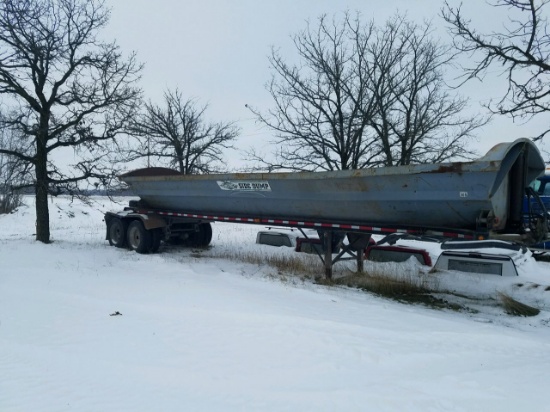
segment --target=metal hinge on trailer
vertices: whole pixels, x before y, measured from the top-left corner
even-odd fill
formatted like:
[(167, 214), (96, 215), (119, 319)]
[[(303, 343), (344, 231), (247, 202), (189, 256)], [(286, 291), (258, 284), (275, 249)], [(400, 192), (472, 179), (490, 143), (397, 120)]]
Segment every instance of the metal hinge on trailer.
[(410, 234), (416, 234), (429, 233), (433, 235), (447, 238), (470, 239), (474, 239), (475, 235), (471, 233), (444, 231), (425, 231), (417, 229), (392, 228), (370, 225), (361, 225), (342, 223), (335, 223), (317, 222), (305, 220), (281, 219), (262, 218), (252, 217), (241, 217), (205, 214), (144, 209), (138, 209), (137, 213), (155, 214), (168, 217), (178, 217), (182, 218), (235, 223), (262, 224), (291, 227), (298, 227), (327, 230), (333, 229), (337, 231), (358, 232), (377, 234), (403, 233)]

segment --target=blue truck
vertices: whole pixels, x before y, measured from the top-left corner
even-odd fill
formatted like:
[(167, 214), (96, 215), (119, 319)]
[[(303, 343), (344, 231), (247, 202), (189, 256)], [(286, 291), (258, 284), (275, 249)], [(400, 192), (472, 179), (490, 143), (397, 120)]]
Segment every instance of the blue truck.
[[(550, 211), (550, 168), (547, 168), (544, 174), (535, 179), (529, 186), (532, 191), (538, 195), (538, 201), (531, 197), (527, 196), (524, 199), (524, 204), (523, 208), (525, 214), (531, 213), (540, 214), (548, 214)], [(530, 249), (536, 252), (550, 252), (550, 241), (539, 243), (531, 246)]]

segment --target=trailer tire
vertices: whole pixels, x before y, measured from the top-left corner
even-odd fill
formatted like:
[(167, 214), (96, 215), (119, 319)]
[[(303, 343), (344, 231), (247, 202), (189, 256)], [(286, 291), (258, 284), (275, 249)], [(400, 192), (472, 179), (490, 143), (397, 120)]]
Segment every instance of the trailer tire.
[(142, 222), (138, 220), (133, 220), (128, 227), (127, 234), (127, 244), (130, 249), (135, 251), (141, 254), (148, 253), (150, 249), (152, 242), (151, 233), (147, 230), (145, 228)]
[(163, 233), (162, 229), (158, 228), (157, 229), (153, 229), (150, 231), (151, 235), (151, 240), (149, 248), (149, 253), (157, 253), (160, 247), (161, 241), (163, 234)]
[(209, 245), (212, 239), (212, 228), (210, 223), (202, 223), (198, 225), (197, 231), (192, 233), (189, 238), (189, 244), (193, 247), (200, 247), (198, 248), (206, 247)]
[(127, 223), (123, 220), (119, 218), (112, 218), (108, 224), (108, 240), (110, 245), (120, 248), (124, 247), (126, 244), (126, 237)]
[(203, 241), (204, 247), (208, 246), (210, 243), (212, 239), (212, 233), (213, 235), (212, 227), (210, 223), (207, 223), (200, 225), (203, 226)]

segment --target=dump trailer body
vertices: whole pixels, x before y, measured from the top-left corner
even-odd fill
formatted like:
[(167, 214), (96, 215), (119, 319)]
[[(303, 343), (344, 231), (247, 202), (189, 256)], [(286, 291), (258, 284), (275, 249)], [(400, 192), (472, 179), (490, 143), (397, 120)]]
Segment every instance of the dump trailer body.
[(491, 231), (521, 231), (523, 193), (528, 184), (545, 171), (545, 164), (536, 146), (529, 139), (520, 139), (512, 143), (501, 143), (492, 148), (483, 158), (470, 162), (413, 165), (327, 172), (273, 173), (245, 173), (202, 175), (182, 175), (170, 169), (157, 168), (136, 170), (120, 176), (140, 198), (143, 204), (151, 208), (215, 215), (242, 216), (347, 223), (357, 225), (377, 225), (412, 228), (447, 230), (478, 230), (481, 221)]

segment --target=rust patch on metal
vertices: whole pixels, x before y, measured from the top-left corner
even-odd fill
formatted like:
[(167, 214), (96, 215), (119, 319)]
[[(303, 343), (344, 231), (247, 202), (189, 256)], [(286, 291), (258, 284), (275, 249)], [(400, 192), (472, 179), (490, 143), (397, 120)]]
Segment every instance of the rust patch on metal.
[(240, 180), (247, 179), (247, 177), (250, 178), (250, 174), (246, 173), (239, 172), (235, 173), (234, 173), (232, 177), (231, 175), (231, 179), (236, 180)]
[(426, 172), (424, 173), (453, 173), (462, 174), (463, 172), (463, 166), (464, 164), (460, 162), (456, 162), (458, 163), (453, 163), (449, 164), (441, 165), (435, 170)]

